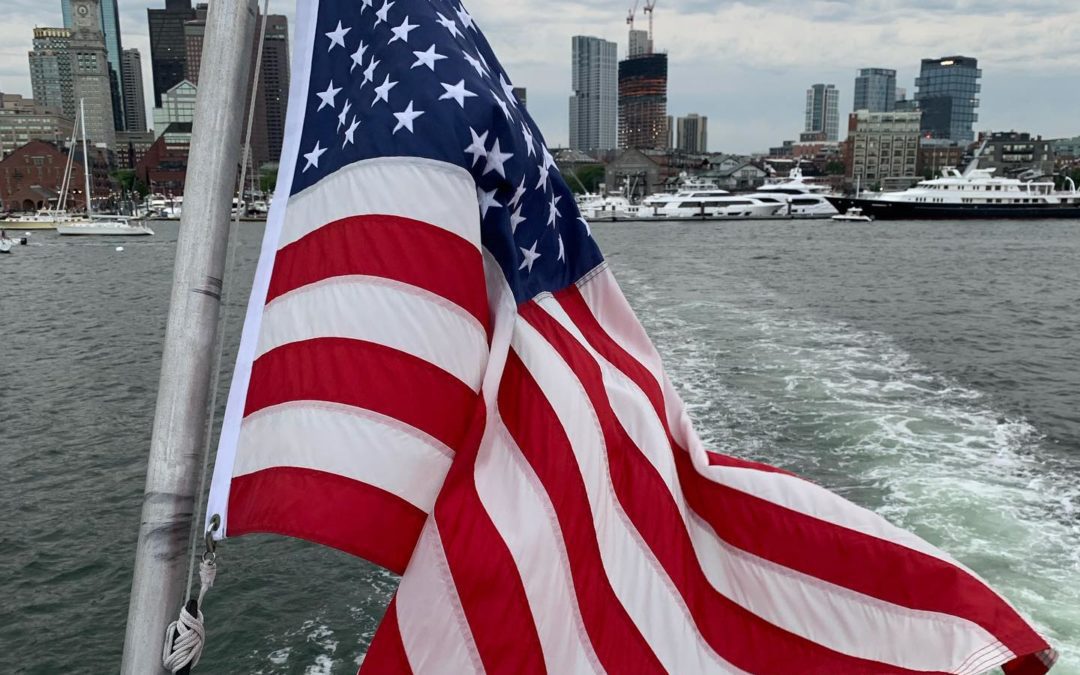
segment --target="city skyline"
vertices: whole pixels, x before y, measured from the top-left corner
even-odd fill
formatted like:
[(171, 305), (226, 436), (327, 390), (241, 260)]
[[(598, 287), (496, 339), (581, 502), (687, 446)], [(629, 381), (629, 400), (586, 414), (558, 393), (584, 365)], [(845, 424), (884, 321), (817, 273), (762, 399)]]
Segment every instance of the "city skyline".
[[(905, 8), (886, 7), (877, 3), (802, 4), (785, 0), (767, 0), (752, 7), (741, 4), (686, 0), (678, 8), (659, 4), (655, 16), (656, 45), (670, 56), (668, 113), (679, 117), (693, 110), (710, 118), (709, 150), (733, 152), (761, 151), (801, 132), (806, 86), (812, 82), (837, 82), (842, 110), (851, 110), (854, 78), (861, 67), (882, 67), (897, 70), (897, 86), (912, 94), (921, 59), (955, 53), (975, 55), (984, 71), (977, 131), (1017, 129), (1052, 137), (1077, 135), (1079, 125), (1067, 112), (1080, 107), (1074, 63), (1080, 55), (1080, 11), (1063, 2), (1042, 2), (1038, 11), (1016, 12), (1013, 4), (987, 2), (974, 9), (968, 3), (911, 3)], [(621, 56), (628, 49), (624, 3), (602, 0), (584, 6), (563, 0), (538, 5), (478, 0), (468, 3), (516, 84), (530, 89), (530, 109), (552, 146), (565, 146), (569, 138), (565, 96), (570, 89), (569, 37), (583, 32), (618, 42)], [(62, 26), (61, 0), (9, 0), (10, 17), (0, 30), (0, 91), (31, 95), (27, 62), (34, 26)], [(124, 48), (138, 48), (142, 54), (148, 105), (152, 102), (146, 8), (164, 6), (163, 0), (121, 2), (120, 19)], [(293, 2), (272, 4), (271, 11), (294, 18)]]

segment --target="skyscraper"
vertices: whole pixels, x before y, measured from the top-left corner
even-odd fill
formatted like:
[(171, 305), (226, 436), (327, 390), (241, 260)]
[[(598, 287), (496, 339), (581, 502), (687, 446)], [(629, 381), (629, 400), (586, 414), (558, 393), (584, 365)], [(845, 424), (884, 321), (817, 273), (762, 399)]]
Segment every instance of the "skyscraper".
[(72, 60), (70, 49), (71, 31), (65, 28), (51, 27), (34, 28), (32, 47), (29, 57), (32, 93), (34, 99), (39, 105), (59, 111), (69, 118), (74, 118), (78, 103), (74, 99)]
[(155, 107), (161, 107), (161, 96), (185, 77), (186, 49), (184, 34), (184, 22), (195, 18), (195, 13), (190, 0), (165, 0), (165, 9), (147, 9), (151, 54), (151, 66), (153, 79)]
[[(118, 0), (101, 0), (99, 16), (101, 29), (103, 33), (106, 46), (114, 120), (114, 130), (124, 130), (126, 116), (123, 97), (122, 43), (120, 30)], [(73, 0), (61, 0), (64, 27), (70, 29), (75, 27), (74, 21)]]
[(121, 70), (123, 77), (122, 88), (124, 101), (125, 129), (134, 132), (142, 132), (147, 130), (147, 124), (141, 60), (141, 54), (138, 49), (124, 49), (122, 55), (122, 65)]
[(802, 138), (806, 140), (837, 141), (839, 133), (839, 122), (838, 111), (839, 93), (834, 84), (815, 84), (807, 90), (805, 114), (805, 126)]
[(257, 94), (256, 116), (264, 125), (262, 146), (257, 148), (253, 142), (252, 149), (256, 167), (267, 162), (277, 162), (280, 156), (284, 132), (290, 77), (290, 65), (287, 16), (282, 15), (266, 15), (265, 37), (262, 47), (262, 57)]
[(81, 101), (85, 106), (85, 133), (90, 140), (110, 147), (114, 144), (116, 128), (113, 110), (113, 93), (104, 35), (100, 25), (101, 15), (100, 0), (72, 0), (73, 24), (69, 49), (72, 55), (73, 73), (73, 95), (77, 104)]
[(619, 147), (638, 149), (665, 149), (668, 145), (669, 132), (666, 102), (668, 65), (667, 54), (646, 54), (619, 62), (619, 116)]
[(569, 118), (570, 148), (586, 152), (614, 149), (617, 142), (618, 123), (617, 44), (600, 38), (587, 36), (573, 36), (572, 41), (572, 86), (574, 93), (569, 102)]
[(707, 117), (692, 113), (684, 117), (677, 118), (677, 148), (684, 152), (700, 154), (707, 152)]
[(649, 35), (647, 30), (632, 29), (629, 31), (628, 50), (628, 58), (645, 55), (651, 52), (651, 46), (649, 43)]
[(979, 81), (983, 72), (978, 68), (977, 59), (963, 56), (951, 56), (938, 59), (922, 59), (920, 76), (916, 80), (917, 89), (915, 98), (922, 113), (921, 129), (924, 135), (933, 138), (969, 143), (974, 140), (974, 124), (979, 118), (975, 111), (979, 104), (978, 93), (982, 90)]
[(864, 110), (871, 112), (889, 112), (894, 110), (897, 98), (896, 77), (896, 70), (878, 68), (865, 68), (860, 70), (855, 80), (853, 111)]

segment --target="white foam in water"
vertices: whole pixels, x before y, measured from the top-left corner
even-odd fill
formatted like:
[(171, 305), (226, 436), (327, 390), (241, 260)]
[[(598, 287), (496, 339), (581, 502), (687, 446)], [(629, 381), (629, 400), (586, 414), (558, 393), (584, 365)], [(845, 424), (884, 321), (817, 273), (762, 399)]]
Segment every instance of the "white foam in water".
[(805, 475), (913, 531), (975, 570), (1033, 621), (1063, 655), (1054, 673), (1080, 673), (1080, 499), (1080, 463), (1055, 451), (1027, 419), (1006, 418), (986, 395), (924, 368), (886, 336), (815, 318), (783, 306), (764, 289), (756, 286), (744, 295), (672, 306), (670, 297), (660, 298), (625, 269), (618, 275), (664, 358), (666, 368), (682, 394), (705, 442), (721, 451), (770, 462)]

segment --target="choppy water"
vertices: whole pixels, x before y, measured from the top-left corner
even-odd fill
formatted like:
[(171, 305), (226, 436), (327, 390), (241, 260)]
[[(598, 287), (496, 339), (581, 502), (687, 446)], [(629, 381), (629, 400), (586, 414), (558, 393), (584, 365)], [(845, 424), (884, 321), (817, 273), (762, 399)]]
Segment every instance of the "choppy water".
[[(594, 229), (627, 294), (661, 351), (704, 436), (714, 447), (796, 470), (916, 531), (974, 568), (1038, 623), (1064, 655), (1057, 672), (1080, 674), (1080, 360), (1080, 223), (906, 223), (867, 225), (777, 222), (712, 225), (599, 224)], [(0, 262), (0, 586), (0, 672), (113, 672), (119, 661), (176, 234), (167, 224), (152, 241), (67, 241), (45, 233)], [(238, 673), (352, 673), (397, 582), (393, 576), (341, 553), (278, 537), (254, 536), (226, 542), (217, 585), (207, 600), (210, 643), (200, 671)], [(235, 339), (262, 228), (243, 225), (229, 331)]]

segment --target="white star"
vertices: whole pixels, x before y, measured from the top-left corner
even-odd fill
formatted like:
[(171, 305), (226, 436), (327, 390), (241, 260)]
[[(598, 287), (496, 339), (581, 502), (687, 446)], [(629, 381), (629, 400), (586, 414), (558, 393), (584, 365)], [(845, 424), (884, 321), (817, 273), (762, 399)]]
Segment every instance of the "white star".
[(505, 80), (505, 79), (501, 73), (499, 76), (499, 83), (503, 90), (505, 98), (515, 107), (518, 105), (516, 97), (513, 93), (513, 85)]
[(549, 151), (547, 147), (542, 147), (543, 160), (543, 164), (544, 168), (557, 168), (554, 161), (552, 156)]
[(341, 87), (335, 88), (332, 79), (326, 91), (322, 92), (317, 92), (317, 96), (321, 99), (322, 102), (317, 110), (321, 110), (328, 105), (333, 108), (335, 104), (334, 100), (337, 94), (341, 91)]
[(360, 124), (360, 121), (354, 116), (349, 126), (345, 132), (345, 140), (342, 146), (344, 149), (345, 145), (354, 143), (354, 133)]
[(364, 79), (361, 83), (361, 89), (367, 82), (374, 82), (374, 72), (376, 68), (382, 61), (374, 60), (374, 55), (369, 63), (364, 72)]
[(378, 26), (382, 22), (387, 22), (388, 20), (387, 14), (389, 10), (395, 3), (384, 0), (384, 4), (380, 9), (376, 11), (376, 16), (378, 17), (373, 26)]
[(527, 269), (527, 273), (530, 273), (534, 262), (542, 255), (536, 251), (538, 240), (536, 241), (529, 250), (519, 246), (519, 248), (525, 258), (518, 269), (520, 270)]
[(562, 197), (558, 197), (553, 194), (552, 199), (549, 205), (549, 209), (548, 226), (554, 226), (557, 218), (561, 215), (557, 208), (558, 201)]
[(303, 155), (307, 162), (302, 172), (306, 172), (312, 166), (318, 168), (318, 161), (322, 154), (326, 152), (326, 148), (321, 148), (319, 142), (317, 141), (315, 146), (312, 151)]
[(348, 113), (351, 108), (351, 100), (346, 99), (343, 109), (340, 113), (338, 117), (338, 122), (337, 131), (345, 124)]
[(473, 20), (470, 14), (462, 7), (456, 12), (462, 24), (465, 28), (473, 28), (475, 31), (475, 27), (473, 24)]
[(502, 98), (498, 96), (493, 89), (491, 92), (496, 102), (500, 108), (506, 120), (511, 118), (511, 114), (507, 106), (506, 102), (502, 100)]
[(535, 154), (534, 145), (534, 137), (526, 122), (522, 122), (522, 130), (523, 136), (526, 142), (528, 152), (528, 156), (532, 156)]
[(478, 135), (470, 126), (469, 130), (472, 137), (472, 143), (465, 148), (464, 152), (474, 155), (471, 166), (475, 166), (477, 162), (482, 158), (486, 158), (487, 154), (485, 144), (489, 132), (485, 131), (482, 135)]
[(549, 179), (549, 169), (543, 165), (539, 165), (540, 177), (535, 189), (540, 189), (545, 186)]
[(350, 73), (358, 66), (363, 66), (362, 62), (364, 54), (368, 47), (361, 41), (356, 51), (350, 57), (354, 64), (350, 68)]
[(587, 235), (591, 237), (591, 228), (587, 221), (584, 217), (578, 217), (578, 220), (582, 223), (586, 230)]
[(510, 218), (511, 226), (512, 230), (512, 234), (516, 232), (516, 228), (520, 223), (525, 221), (527, 219), (521, 215), (521, 210), (522, 206), (518, 205), (512, 214)]
[(473, 58), (467, 51), (462, 51), (463, 55), (470, 65), (475, 69), (478, 74), (482, 77), (486, 74), (486, 71), (480, 60)]
[(409, 18), (407, 15), (403, 22), (398, 26), (391, 29), (391, 31), (394, 35), (386, 44), (390, 44), (398, 40), (408, 42), (408, 34), (417, 27), (417, 25), (409, 24)]
[(383, 83), (375, 88), (376, 96), (372, 103), (373, 107), (380, 99), (388, 103), (388, 96), (389, 92), (398, 82), (394, 81), (390, 81), (389, 75), (386, 75)]
[(526, 191), (524, 187), (525, 181), (525, 176), (523, 175), (521, 179), (520, 183), (516, 189), (513, 197), (509, 203), (512, 206), (517, 206), (520, 200), (524, 195)]
[(437, 12), (438, 17), (437, 22), (442, 25), (456, 38), (462, 37), (456, 23), (452, 19), (448, 18)]
[(482, 219), (485, 218), (487, 213), (490, 208), (502, 208), (503, 205), (498, 202), (495, 198), (496, 190), (487, 191), (477, 188), (477, 196), (481, 213)]
[(439, 100), (453, 99), (464, 109), (465, 98), (478, 96), (477, 94), (466, 89), (465, 88), (463, 79), (455, 85), (451, 85), (447, 83), (441, 83), (441, 86), (445, 89), (445, 93), (439, 97)]
[(558, 237), (558, 245), (559, 251), (557, 259), (561, 261), (565, 261), (565, 254), (563, 241), (560, 234)]
[(370, 7), (373, 7), (373, 0), (362, 0), (362, 4), (360, 12), (361, 16), (365, 10)]
[(505, 178), (504, 162), (514, 156), (513, 153), (505, 153), (501, 152), (500, 141), (496, 139), (491, 149), (487, 152), (485, 166), (483, 173), (485, 175), (491, 171), (495, 171), (501, 176)]
[(413, 121), (420, 116), (424, 114), (424, 111), (414, 111), (413, 106), (413, 101), (410, 101), (405, 111), (392, 113), (398, 122), (391, 133), (395, 133), (402, 128), (407, 128), (412, 134), (413, 130)]
[(339, 45), (345, 48), (344, 37), (352, 28), (343, 28), (342, 23), (338, 20), (336, 29), (324, 34), (332, 41), (327, 51), (331, 51), (334, 47)]
[(428, 66), (431, 71), (434, 71), (436, 62), (448, 58), (444, 55), (438, 54), (435, 50), (435, 45), (433, 44), (425, 51), (413, 51), (418, 60), (410, 68), (416, 68), (417, 66), (424, 65)]

